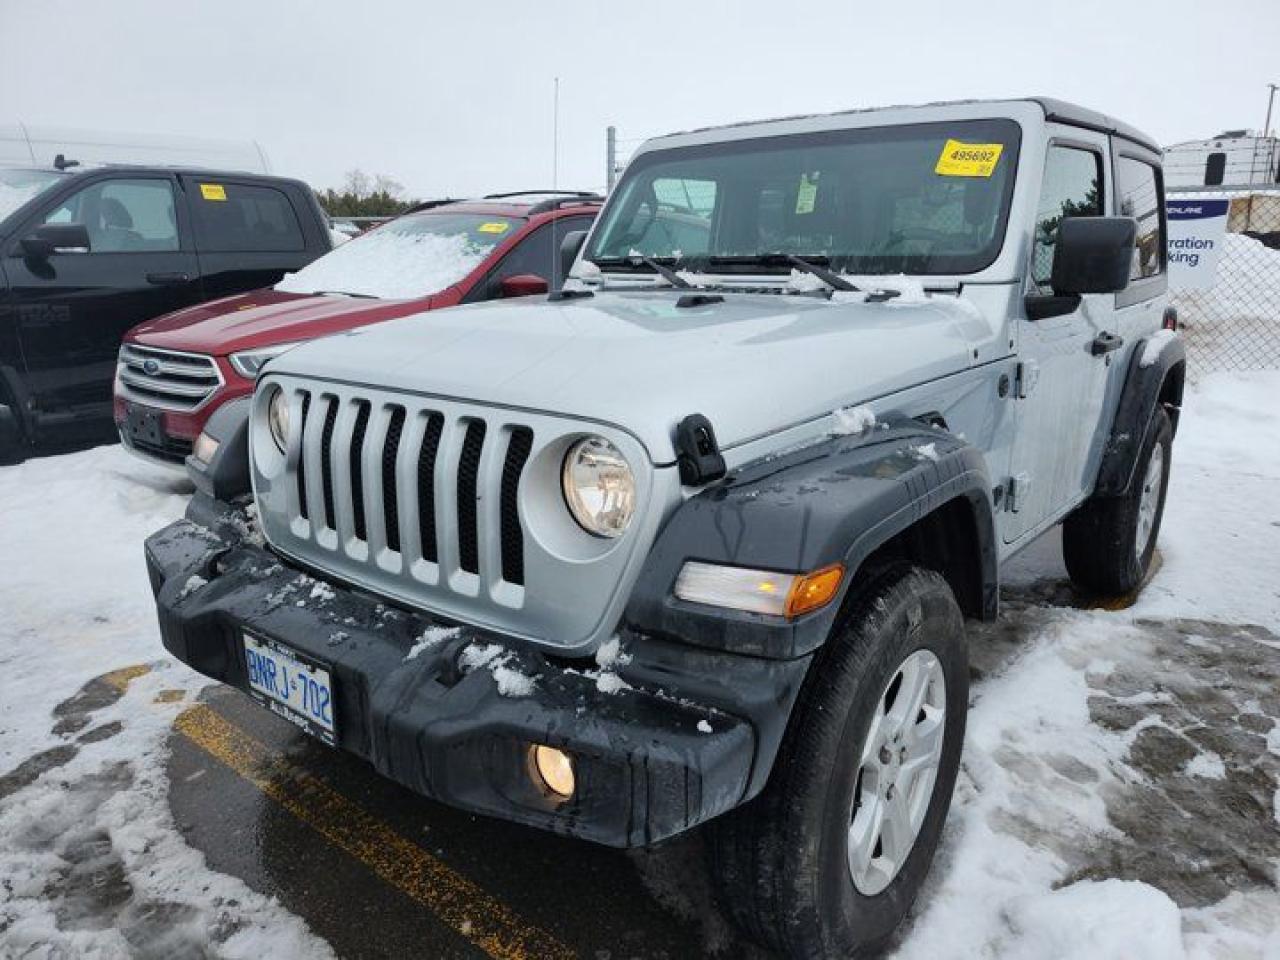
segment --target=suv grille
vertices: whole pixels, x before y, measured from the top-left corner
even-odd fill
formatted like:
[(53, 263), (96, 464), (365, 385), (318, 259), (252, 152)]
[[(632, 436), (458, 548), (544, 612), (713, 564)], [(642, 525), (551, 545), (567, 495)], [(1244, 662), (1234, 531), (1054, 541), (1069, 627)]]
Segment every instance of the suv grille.
[[(679, 500), (679, 480), (674, 470), (653, 470), (646, 449), (632, 435), (613, 425), (536, 411), (268, 372), (254, 394), (250, 444), (254, 491), (265, 536), (275, 550), (306, 567), (399, 603), (425, 609), (448, 620), (481, 626), (561, 651), (585, 652), (615, 628), (647, 550), (657, 532), (665, 505)], [(637, 514), (626, 535), (610, 542), (589, 536), (576, 524), (563, 500), (561, 473), (564, 454), (578, 437), (602, 435), (624, 452), (637, 476)], [(289, 412), (289, 441), (282, 457), (267, 427), (267, 409), (276, 389), (285, 391)]]
[[(532, 430), (519, 424), (491, 430), (483, 417), (457, 417), (448, 422), (444, 413), (411, 403), (382, 403), (315, 390), (301, 394), (303, 453), (292, 459), (297, 518), (319, 521), (312, 537), (320, 544), (342, 545), (375, 563), (383, 550), (397, 556), (380, 560), (408, 566), (419, 560), (438, 565), (442, 556), (455, 556), (458, 569), (474, 576), (524, 586), (523, 536), (520, 526), (517, 495), (520, 479), (532, 446)], [(460, 434), (449, 463), (441, 459), (441, 442), (447, 426)], [(485, 569), (481, 536), (501, 544), (493, 570)], [(481, 532), (485, 503), (497, 504), (496, 529)], [(319, 419), (318, 451), (309, 449)], [(442, 510), (449, 511), (442, 528), (439, 522)], [(319, 471), (315, 481), (308, 475), (313, 468)]]
[(207, 356), (125, 344), (119, 352), (118, 378), (127, 397), (141, 403), (172, 410), (189, 411), (198, 408), (222, 385), (223, 380), (214, 359)]

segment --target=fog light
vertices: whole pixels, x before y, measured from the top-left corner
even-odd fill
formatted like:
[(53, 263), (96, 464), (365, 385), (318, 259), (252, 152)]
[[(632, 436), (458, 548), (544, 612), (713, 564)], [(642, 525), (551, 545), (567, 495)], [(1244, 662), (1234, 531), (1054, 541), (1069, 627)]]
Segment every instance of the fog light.
[(196, 440), (193, 446), (193, 456), (199, 461), (206, 464), (210, 463), (215, 455), (220, 445), (219, 441), (210, 436), (206, 433), (202, 432)]
[(558, 749), (544, 745), (533, 745), (533, 765), (544, 787), (553, 794), (561, 798), (571, 797), (575, 789), (575, 777), (572, 760), (568, 754)]

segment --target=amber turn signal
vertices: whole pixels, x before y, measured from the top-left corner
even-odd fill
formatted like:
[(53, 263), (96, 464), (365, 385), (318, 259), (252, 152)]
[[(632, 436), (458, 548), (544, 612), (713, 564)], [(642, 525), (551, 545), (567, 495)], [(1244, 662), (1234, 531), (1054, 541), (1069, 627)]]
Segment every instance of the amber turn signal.
[(818, 609), (829, 603), (837, 595), (844, 573), (843, 564), (834, 564), (808, 574), (796, 577), (787, 596), (784, 615), (788, 618), (795, 618)]

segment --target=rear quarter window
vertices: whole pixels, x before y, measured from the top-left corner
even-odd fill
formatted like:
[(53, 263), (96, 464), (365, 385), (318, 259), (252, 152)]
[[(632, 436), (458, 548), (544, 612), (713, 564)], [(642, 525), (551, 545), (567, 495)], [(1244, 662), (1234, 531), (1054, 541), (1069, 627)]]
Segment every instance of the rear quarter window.
[(210, 252), (280, 252), (305, 250), (305, 242), (296, 212), (284, 191), (272, 187), (199, 180), (187, 192), (192, 206), (196, 238), (199, 249)]

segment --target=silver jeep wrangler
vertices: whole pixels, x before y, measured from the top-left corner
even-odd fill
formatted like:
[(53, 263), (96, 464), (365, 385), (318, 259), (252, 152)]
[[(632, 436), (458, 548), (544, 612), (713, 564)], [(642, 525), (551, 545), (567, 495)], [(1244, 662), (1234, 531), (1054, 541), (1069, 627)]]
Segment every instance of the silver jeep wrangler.
[(706, 822), (711, 868), (727, 913), (752, 937), (790, 957), (845, 956), (878, 949), (906, 913), (927, 873), (949, 806), (964, 737), (968, 679), (964, 619), (996, 617), (1001, 564), (1060, 522), (1067, 568), (1082, 592), (1123, 596), (1143, 584), (1158, 536), (1186, 364), (1166, 295), (1165, 221), (1159, 147), (1114, 119), (1058, 101), (1031, 99), (905, 107), (752, 123), (660, 137), (637, 153), (590, 234), (565, 240), (572, 280), (541, 301), (494, 302), (394, 321), (296, 348), (269, 363), (245, 409), (220, 412), (191, 467), (200, 489), (186, 518), (146, 542), (165, 646), (176, 656), (420, 793), (467, 809), (614, 846), (648, 845)]

